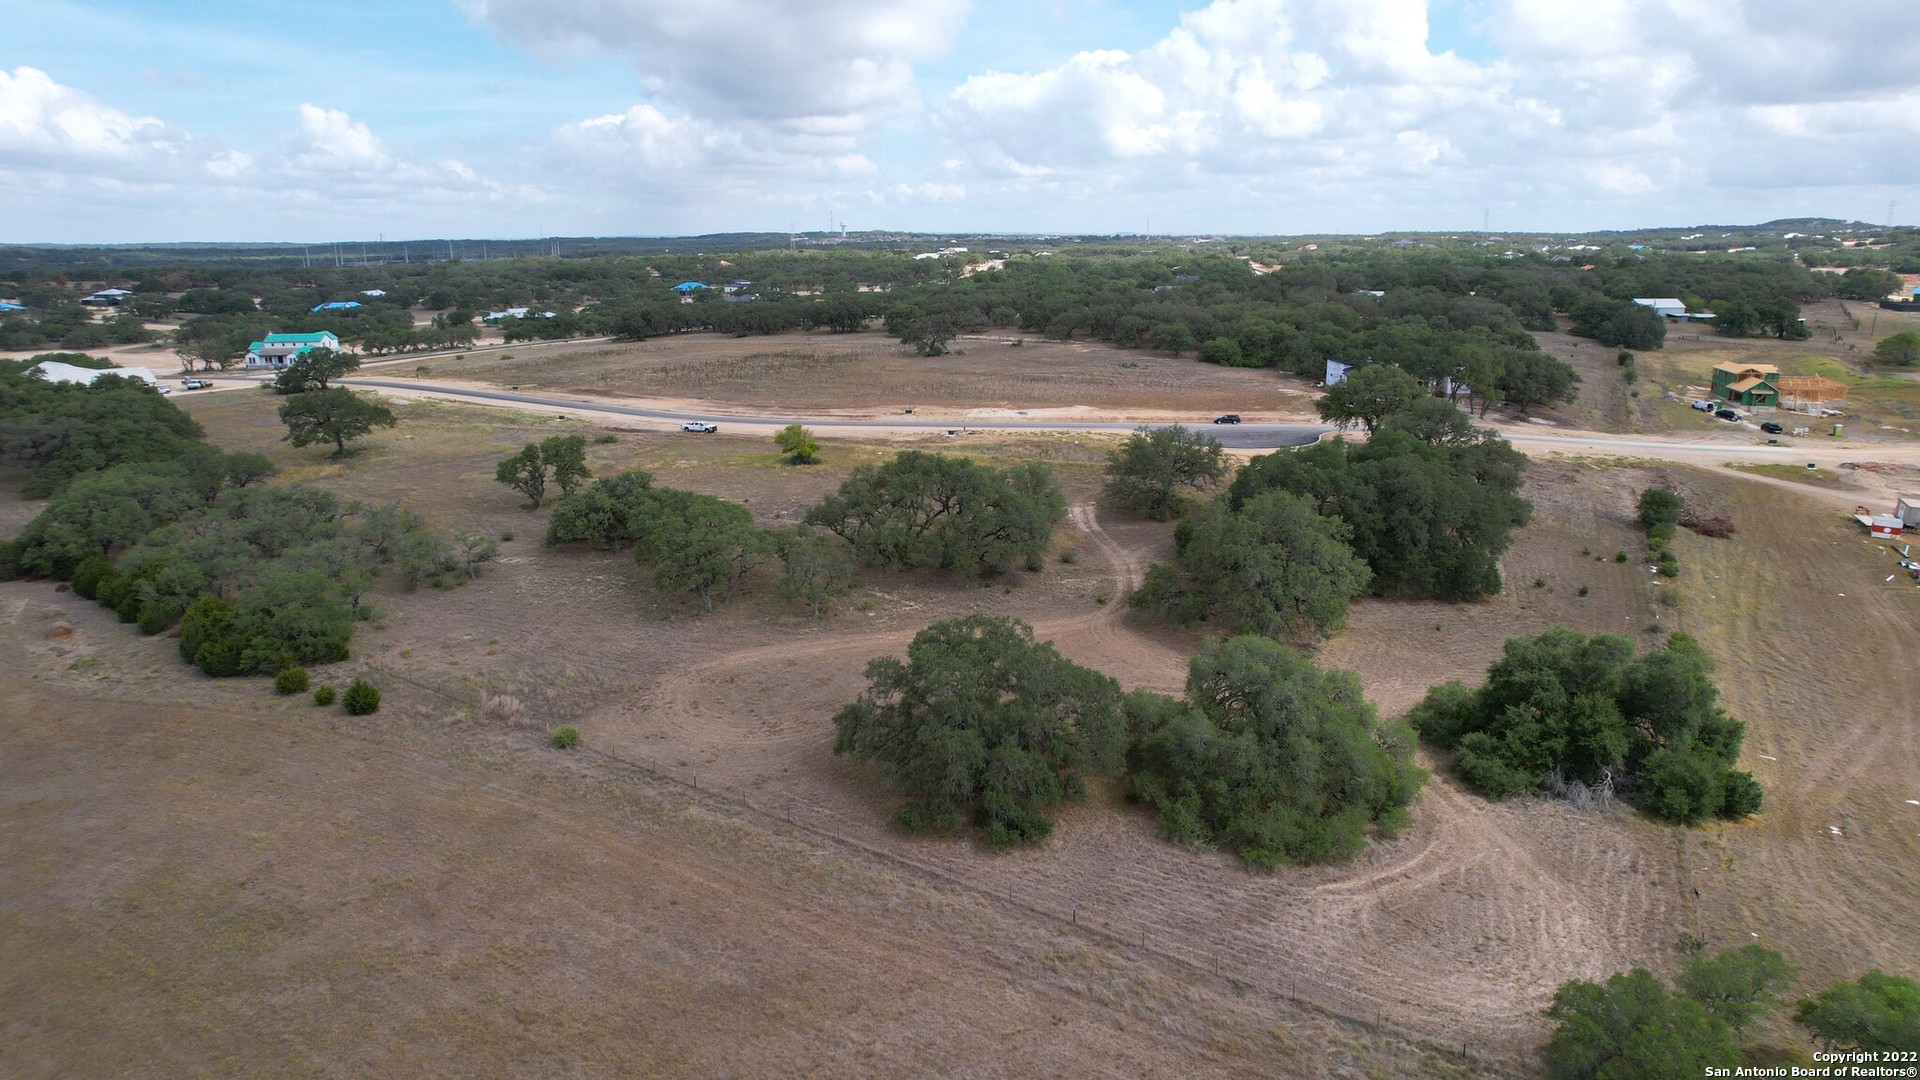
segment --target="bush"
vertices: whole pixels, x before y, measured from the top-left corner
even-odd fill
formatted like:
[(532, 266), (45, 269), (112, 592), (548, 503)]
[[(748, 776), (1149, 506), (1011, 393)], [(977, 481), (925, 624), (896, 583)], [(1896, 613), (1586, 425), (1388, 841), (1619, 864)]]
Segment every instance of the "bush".
[(337, 698), (337, 693), (334, 687), (330, 685), (323, 685), (314, 690), (313, 699), (315, 705), (324, 707), (333, 705)]
[(342, 697), (342, 704), (348, 714), (358, 716), (373, 714), (379, 709), (381, 695), (379, 689), (365, 680), (355, 678)]
[(291, 667), (280, 671), (274, 678), (274, 688), (277, 693), (284, 696), (307, 692), (309, 685), (309, 675), (304, 667)]
[(555, 730), (551, 736), (551, 745), (555, 748), (565, 750), (577, 747), (581, 741), (581, 736), (577, 728), (572, 725), (563, 725)]
[(85, 599), (92, 600), (97, 599), (97, 591), (100, 584), (114, 575), (114, 567), (104, 554), (94, 554), (81, 561), (74, 569), (71, 580), (73, 592)]

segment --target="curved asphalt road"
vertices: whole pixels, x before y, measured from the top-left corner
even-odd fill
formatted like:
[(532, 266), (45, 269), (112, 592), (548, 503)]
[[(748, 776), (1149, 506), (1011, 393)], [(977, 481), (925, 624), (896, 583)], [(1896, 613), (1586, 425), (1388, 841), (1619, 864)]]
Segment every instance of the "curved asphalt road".
[[(355, 378), (335, 382), (348, 386), (415, 391), (437, 395), (670, 422), (697, 420), (723, 425), (782, 427), (795, 422), (822, 429), (913, 429), (987, 431), (1094, 431), (1131, 432), (1142, 425), (1134, 423), (1051, 421), (927, 421), (906, 417), (871, 420), (754, 417), (655, 410), (609, 403), (546, 397), (514, 391), (478, 390), (430, 383)], [(1241, 449), (1266, 449), (1309, 445), (1334, 428), (1317, 424), (1255, 424), (1225, 425), (1195, 424), (1206, 428), (1224, 446)]]

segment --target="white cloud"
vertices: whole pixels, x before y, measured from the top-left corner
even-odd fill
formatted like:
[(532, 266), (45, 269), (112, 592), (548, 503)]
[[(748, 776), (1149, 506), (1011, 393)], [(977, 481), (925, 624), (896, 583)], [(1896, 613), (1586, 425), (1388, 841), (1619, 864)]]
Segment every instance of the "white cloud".
[(74, 165), (127, 160), (141, 155), (170, 153), (183, 136), (153, 117), (132, 115), (102, 103), (81, 91), (56, 83), (46, 72), (23, 65), (10, 74), (0, 69), (0, 151), (16, 158)]
[(354, 122), (344, 111), (324, 109), (304, 102), (299, 106), (298, 127), (293, 139), (295, 164), (303, 168), (345, 171), (387, 169), (392, 162), (379, 138), (374, 135), (365, 123)]
[(943, 53), (968, 14), (966, 0), (722, 0), (673, 4), (654, 0), (592, 0), (560, 6), (546, 0), (461, 0), (469, 15), (506, 40), (555, 54), (591, 49), (626, 56), (641, 73), (647, 93), (696, 115), (717, 120), (752, 121), (820, 134), (823, 128), (844, 136), (864, 130), (876, 119), (912, 106), (918, 99), (912, 64)]

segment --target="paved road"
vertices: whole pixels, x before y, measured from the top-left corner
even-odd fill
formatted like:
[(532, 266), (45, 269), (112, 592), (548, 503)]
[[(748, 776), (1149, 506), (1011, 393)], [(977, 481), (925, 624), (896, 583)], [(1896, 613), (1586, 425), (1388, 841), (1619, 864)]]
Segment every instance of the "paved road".
[[(1060, 421), (985, 421), (918, 420), (908, 417), (863, 420), (798, 417), (757, 417), (662, 410), (569, 398), (551, 397), (506, 390), (486, 390), (427, 382), (353, 378), (339, 381), (340, 385), (414, 392), (523, 406), (678, 423), (698, 419), (727, 427), (779, 428), (795, 422), (817, 429), (960, 430), (963, 422), (967, 431), (1078, 431), (1129, 432), (1141, 425), (1130, 423)], [(1263, 449), (1308, 445), (1333, 428), (1318, 424), (1269, 424), (1249, 423), (1237, 425), (1204, 425), (1224, 446), (1242, 449)]]

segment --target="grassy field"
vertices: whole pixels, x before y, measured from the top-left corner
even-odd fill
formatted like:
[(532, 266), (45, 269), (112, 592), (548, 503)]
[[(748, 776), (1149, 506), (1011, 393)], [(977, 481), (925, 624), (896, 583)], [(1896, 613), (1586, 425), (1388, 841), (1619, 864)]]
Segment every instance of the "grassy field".
[[(0, 712), (1, 827), (0, 922), (0, 1074), (323, 1075), (897, 1075), (963, 1063), (970, 1075), (1447, 1075), (1537, 1072), (1545, 1002), (1559, 982), (1645, 965), (1671, 972), (1683, 932), (1722, 946), (1763, 939), (1806, 969), (1799, 991), (1870, 965), (1917, 975), (1915, 756), (1915, 679), (1902, 646), (1920, 630), (1920, 594), (1833, 509), (1780, 481), (1642, 462), (1534, 461), (1526, 479), (1537, 513), (1501, 566), (1509, 588), (1480, 605), (1362, 601), (1320, 661), (1354, 669), (1383, 713), (1400, 714), (1436, 681), (1479, 678), (1509, 636), (1559, 625), (1627, 633), (1644, 646), (1679, 628), (1707, 643), (1769, 800), (1758, 820), (1683, 831), (1532, 799), (1486, 804), (1440, 773), (1415, 808), (1416, 826), (1348, 865), (1252, 876), (1228, 856), (1178, 849), (1110, 787), (1069, 808), (1042, 849), (994, 854), (967, 837), (906, 837), (887, 824), (895, 800), (871, 772), (832, 755), (831, 714), (863, 686), (862, 668), (934, 619), (977, 611), (1024, 618), (1068, 655), (1136, 687), (1175, 690), (1202, 632), (1127, 614), (1123, 595), (1171, 546), (1171, 525), (1133, 521), (1098, 505), (1099, 464), (1112, 436), (828, 439), (820, 466), (785, 466), (764, 437), (643, 432), (426, 401), (395, 404), (402, 421), (342, 461), (282, 444), (272, 396), (246, 391), (181, 398), (219, 445), (268, 453), (293, 477), (371, 502), (405, 499), (438, 525), (514, 537), (480, 581), (454, 590), (388, 594), (327, 682), (366, 674), (387, 689), (382, 713), (363, 721), (272, 696), (261, 679), (207, 680), (102, 610), (40, 582), (0, 585)], [(765, 574), (712, 616), (689, 597), (658, 594), (628, 557), (541, 546), (545, 518), (492, 478), (495, 461), (554, 432), (586, 433), (595, 472), (644, 467), (666, 483), (739, 500), (765, 525), (792, 522), (854, 467), (912, 444), (1056, 465), (1073, 507), (1046, 568), (977, 584), (939, 573), (880, 574), (822, 621), (778, 601)], [(1736, 521), (1733, 540), (1678, 539), (1682, 577), (1665, 583), (1641, 564), (1633, 500), (1655, 483)], [(581, 727), (586, 751), (561, 756), (541, 736), (563, 721)], [(0, 521), (21, 521), (34, 507), (5, 496)], [(1765, 1038), (1789, 1048), (1798, 1036), (1775, 1024)]]

